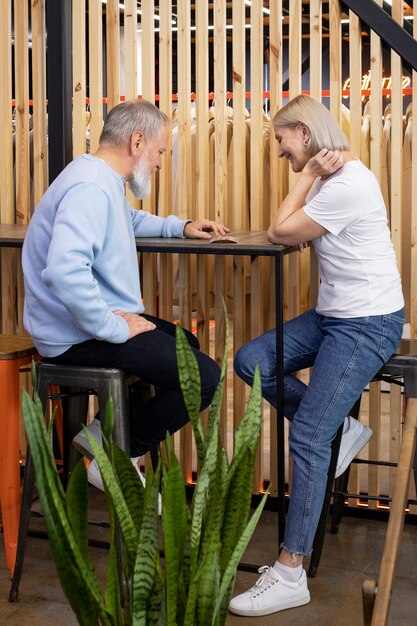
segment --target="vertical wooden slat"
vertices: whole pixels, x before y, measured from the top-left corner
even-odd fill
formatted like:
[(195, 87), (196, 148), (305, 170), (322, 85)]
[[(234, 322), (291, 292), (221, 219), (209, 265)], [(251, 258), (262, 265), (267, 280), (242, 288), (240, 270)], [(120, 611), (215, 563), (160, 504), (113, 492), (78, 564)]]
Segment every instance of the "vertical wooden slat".
[[(278, 147), (272, 122), (274, 115), (282, 106), (282, 0), (270, 3), (270, 26), (269, 57), (270, 87), (270, 141), (269, 145), (270, 179), (270, 220), (272, 220), (286, 194), (288, 183), (287, 169), (284, 165), (284, 160), (278, 158)], [(277, 483), (278, 479), (277, 470), (277, 411), (270, 405), (269, 410), (269, 467), (270, 491), (271, 495), (277, 495)], [(271, 259), (270, 266), (270, 289), (272, 294), (275, 287), (275, 264)], [(270, 318), (271, 322), (268, 326), (272, 326), (275, 313), (275, 306), (270, 306)], [(285, 419), (281, 415), (279, 419)]]
[[(195, 159), (196, 195), (195, 217), (200, 218), (208, 217), (209, 213), (208, 181), (209, 161), (209, 137), (208, 114), (208, 67), (209, 57), (208, 52), (209, 48), (208, 41), (208, 0), (200, 0), (195, 7), (196, 29), (196, 58), (195, 62), (196, 72), (196, 88), (197, 98), (196, 102)], [(198, 254), (196, 261), (197, 265), (196, 269), (197, 279), (196, 310), (197, 336), (200, 342), (200, 347), (208, 354), (209, 348), (209, 324), (210, 320), (209, 305), (209, 269), (207, 259)]]
[(246, 61), (245, 48), (245, 5), (244, 0), (234, 0), (232, 6), (233, 14), (232, 69), (233, 107), (233, 179), (232, 183), (233, 189), (233, 206), (228, 216), (228, 222), (233, 229), (244, 229), (246, 225), (246, 168), (240, 164), (246, 163), (246, 137), (243, 131), (245, 127), (245, 110), (246, 106), (245, 91), (246, 76), (245, 65)]
[(356, 157), (360, 158), (361, 126), (362, 112), (361, 89), (362, 65), (361, 31), (359, 18), (351, 11), (349, 13), (350, 24), (349, 29), (349, 56), (350, 78), (350, 95), (349, 99), (350, 117), (350, 150)]
[[(167, 0), (159, 4), (159, 29), (159, 108), (171, 118), (172, 98), (172, 0)], [(164, 319), (173, 320), (173, 266), (172, 255), (161, 255), (159, 267), (160, 276), (159, 287), (159, 315)], [(158, 212), (159, 216), (166, 216), (172, 213), (172, 135), (171, 128), (168, 138), (167, 151), (164, 158), (163, 168), (159, 175)]]
[(107, 89), (107, 111), (111, 110), (114, 106), (118, 104), (120, 100), (120, 31), (119, 4), (118, 0), (108, 0), (106, 6), (106, 67)]
[[(141, 3), (141, 20), (142, 42), (142, 94), (144, 98), (155, 103), (155, 45), (154, 22), (154, 12), (155, 14), (154, 0), (143, 0)], [(142, 200), (142, 208), (152, 213), (156, 213), (156, 194), (155, 183), (156, 173), (152, 177), (152, 189), (150, 195)]]
[[(382, 59), (381, 42), (378, 36), (371, 30), (370, 41), (371, 41), (370, 50), (371, 80), (371, 90), (372, 96), (370, 102), (371, 126), (370, 161), (371, 169), (379, 182), (381, 184), (381, 169), (382, 165), (381, 158), (382, 126), (381, 120), (382, 106), (381, 84), (382, 78)], [(375, 0), (378, 4), (382, 5), (382, 0)]]
[(250, 84), (251, 98), (250, 102), (251, 110), (250, 165), (250, 230), (262, 230), (264, 226), (262, 218), (264, 201), (263, 194), (263, 169), (264, 159), (263, 136), (263, 66), (264, 62), (263, 55), (263, 25), (262, 2), (258, 0), (253, 0), (250, 11), (251, 19), (250, 62)]
[(28, 7), (27, 2), (17, 2), (15, 6), (15, 71), (16, 124), (15, 137), (15, 156), (16, 214), (16, 223), (28, 224), (30, 217), (30, 166), (29, 143), (29, 82), (28, 43)]
[[(391, 216), (391, 235), (397, 258), (398, 267), (401, 268), (402, 264), (402, 245), (401, 241), (402, 235), (402, 182), (403, 160), (403, 138), (404, 134), (403, 123), (402, 67), (402, 61), (399, 55), (392, 50), (391, 53), (391, 70), (392, 82), (391, 105)], [(402, 25), (403, 21), (403, 4), (402, 0), (393, 0), (392, 7), (392, 17)]]
[(86, 61), (85, 28), (85, 10), (86, 12), (85, 0), (73, 0), (72, 5), (72, 18), (73, 22), (72, 39), (72, 45), (73, 91), (72, 95), (73, 101), (73, 114), (72, 118), (73, 128), (73, 154), (74, 158), (79, 155), (85, 153), (86, 149)]
[(89, 92), (91, 119), (90, 122), (90, 152), (96, 152), (98, 145), (103, 123), (103, 77), (102, 48), (102, 6), (94, 0), (89, 0), (88, 22), (89, 42)]
[(138, 97), (137, 88), (138, 81), (137, 58), (137, 4), (136, 0), (125, 0), (124, 19), (124, 55), (125, 65), (124, 69), (125, 87), (125, 94), (126, 100), (134, 100)]
[(33, 103), (33, 200), (35, 208), (41, 198), (47, 186), (48, 176), (47, 149), (46, 87), (46, 56), (45, 7), (45, 0), (32, 2), (31, 12), (32, 30), (32, 81)]
[(11, 111), (12, 89), (12, 72), (11, 35), (12, 31), (11, 24), (11, 0), (0, 0), (0, 23), (2, 26), (3, 36), (0, 37), (0, 83), (2, 87), (0, 94), (0, 142), (2, 153), (2, 174), (0, 177), (0, 219), (1, 223), (14, 223), (13, 192), (13, 163), (12, 140), (12, 120)]
[[(369, 426), (373, 431), (373, 435), (369, 443), (369, 459), (376, 460), (380, 457), (381, 427), (381, 383), (378, 381), (370, 383), (369, 388)], [(368, 468), (368, 493), (374, 495), (379, 495), (379, 474), (377, 466), (370, 465)], [(376, 500), (371, 500), (367, 503), (370, 509), (375, 509), (377, 505)]]
[(310, 95), (321, 102), (322, 80), (322, 0), (311, 0), (310, 3)]
[(329, 4), (330, 36), (330, 110), (338, 123), (341, 123), (341, 71), (342, 67), (341, 58), (341, 43), (340, 4), (339, 0), (330, 0)]
[[(267, 226), (264, 222), (264, 195), (263, 190), (264, 158), (263, 117), (263, 72), (264, 60), (263, 37), (263, 14), (262, 9), (263, 3), (259, 0), (253, 0), (250, 9), (251, 28), (250, 51), (250, 85), (251, 97), (250, 104), (251, 108), (250, 143), (250, 226), (251, 230), (262, 230)], [(253, 258), (251, 265), (251, 304), (250, 315), (251, 337), (255, 337), (263, 333), (263, 284), (265, 276), (262, 272), (263, 265), (260, 258)], [(262, 480), (263, 458), (263, 448), (261, 444), (258, 449), (254, 480), (254, 487), (257, 491)]]
[[(172, 13), (172, 5), (171, 0), (167, 0), (160, 4), (159, 11), (160, 20), (159, 25), (160, 30), (159, 37), (159, 108), (171, 118), (172, 100), (172, 33), (171, 29)], [(167, 151), (164, 158), (163, 168), (159, 175), (158, 215), (162, 216), (166, 216), (172, 213), (172, 134), (170, 131), (168, 140)]]
[[(411, 332), (411, 338), (417, 338), (417, 159), (415, 155), (412, 161), (411, 184), (411, 269), (410, 273), (411, 277), (410, 320)], [(417, 155), (417, 95), (416, 90), (414, 87), (412, 98), (412, 113), (413, 117), (412, 134), (412, 154)], [(417, 39), (417, 6), (414, 4), (413, 14), (414, 18), (413, 25), (413, 34), (415, 39)], [(417, 71), (412, 71), (412, 84), (417, 86)]]
[(177, 50), (178, 92), (178, 213), (181, 218), (189, 218), (191, 205), (191, 190), (190, 179), (191, 165), (190, 160), (191, 156), (191, 135), (190, 96), (191, 90), (190, 21), (190, 0), (179, 0), (177, 7), (178, 39)]
[(215, 103), (215, 220), (226, 223), (227, 172), (227, 137), (225, 112), (226, 98), (226, 32), (225, 28), (226, 20), (226, 8), (223, 0), (214, 0), (213, 8), (214, 12), (214, 81)]
[[(125, 2), (124, 17), (124, 93), (126, 100), (136, 100), (138, 95), (137, 90), (138, 79), (137, 62), (137, 2), (134, 0), (128, 0)], [(136, 198), (128, 187), (126, 190), (126, 197), (130, 205), (138, 210), (141, 206), (141, 201)]]
[[(322, 88), (322, 4), (321, 0), (311, 0), (310, 5), (310, 95), (321, 102)], [(319, 278), (318, 273), (318, 264), (317, 257), (313, 248), (309, 249), (310, 259), (310, 306), (315, 306), (317, 302)]]
[[(302, 4), (301, 0), (295, 0), (290, 4), (289, 45), (289, 91), (290, 99), (301, 93), (301, 45), (302, 37), (301, 24)], [(291, 318), (298, 314), (300, 309), (300, 269), (301, 255), (297, 254), (293, 254), (289, 256), (288, 265), (288, 284), (289, 290), (288, 313), (289, 317)], [(291, 170), (289, 174), (290, 187), (292, 187), (296, 179)]]

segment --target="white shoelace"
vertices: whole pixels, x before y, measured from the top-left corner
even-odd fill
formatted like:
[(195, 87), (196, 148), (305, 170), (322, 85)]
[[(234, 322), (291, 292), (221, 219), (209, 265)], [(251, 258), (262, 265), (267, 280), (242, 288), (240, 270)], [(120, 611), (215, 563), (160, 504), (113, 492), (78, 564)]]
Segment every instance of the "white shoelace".
[(258, 572), (262, 575), (258, 579), (255, 584), (250, 590), (254, 597), (260, 594), (258, 593), (262, 593), (272, 585), (278, 581), (272, 575), (271, 577), (270, 570), (274, 569), (267, 565), (259, 567)]

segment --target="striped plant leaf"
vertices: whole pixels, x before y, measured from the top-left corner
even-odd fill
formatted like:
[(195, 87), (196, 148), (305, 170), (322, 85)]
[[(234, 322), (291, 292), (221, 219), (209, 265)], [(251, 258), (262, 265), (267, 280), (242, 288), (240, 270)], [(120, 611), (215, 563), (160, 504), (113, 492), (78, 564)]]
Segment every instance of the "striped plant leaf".
[(205, 450), (204, 436), (200, 417), (201, 397), (201, 381), (199, 369), (197, 361), (192, 349), (187, 340), (184, 330), (177, 323), (176, 330), (176, 352), (178, 367), (179, 378), (183, 397), (187, 410), (189, 418), (193, 428), (194, 435), (198, 460), (201, 465), (203, 461)]
[(88, 430), (84, 430), (90, 444), (99, 468), (105, 488), (112, 500), (126, 547), (129, 560), (130, 563), (134, 563), (135, 559), (138, 539), (138, 534), (125, 500), (117, 477), (109, 459), (104, 450)]
[(156, 519), (157, 515), (159, 485), (160, 473), (160, 466), (159, 464), (156, 472), (154, 475), (151, 469), (147, 472), (143, 518), (138, 542), (137, 543), (137, 552), (133, 575), (132, 596), (132, 606), (133, 626), (146, 626), (146, 618), (149, 607), (150, 599), (150, 595), (153, 588), (159, 559), (157, 529)]
[(192, 509), (191, 535), (190, 554), (190, 576), (192, 579), (196, 569), (202, 538), (203, 521), (205, 517), (211, 482), (215, 477), (215, 473), (219, 443), (218, 423), (215, 423), (213, 435), (206, 451), (205, 459), (194, 491)]
[(106, 610), (99, 583), (95, 574), (85, 562), (73, 534), (62, 497), (63, 490), (58, 488), (59, 480), (55, 463), (51, 469), (50, 460), (52, 453), (51, 443), (48, 438), (40, 403), (33, 402), (28, 394), (24, 391), (22, 396), (24, 420), (33, 461), (39, 494), (57, 569), (64, 592), (81, 624), (91, 625), (97, 623), (94, 616), (98, 614), (103, 624), (113, 624), (113, 620)]
[(182, 471), (179, 463), (173, 451), (171, 440), (167, 436), (167, 444), (169, 456), (169, 466), (165, 466), (163, 471), (162, 492), (163, 501), (162, 518), (163, 536), (165, 563), (166, 605), (167, 626), (173, 626), (177, 624), (177, 614), (178, 604), (180, 600), (185, 604), (184, 600), (179, 598), (179, 579), (182, 574), (182, 566), (188, 530), (188, 511)]
[(114, 443), (112, 445), (114, 469), (119, 481), (124, 498), (138, 534), (141, 526), (143, 512), (144, 498), (144, 488), (135, 468), (134, 468), (129, 456)]
[(221, 582), (219, 592), (214, 605), (213, 610), (212, 624), (214, 625), (217, 616), (222, 606), (228, 605), (230, 597), (227, 593), (230, 589), (230, 582), (234, 579), (239, 561), (240, 561), (258, 522), (269, 494), (269, 489), (268, 489), (248, 523), (245, 529), (237, 541), (236, 546), (224, 573)]
[(88, 549), (88, 485), (86, 467), (82, 458), (75, 467), (69, 479), (66, 494), (66, 509), (70, 525), (76, 541), (80, 549), (80, 551), (86, 563), (89, 563), (90, 569), (94, 569), (90, 559)]
[(204, 555), (202, 559), (202, 566), (204, 574), (200, 578), (200, 582), (198, 590), (197, 613), (198, 620), (197, 625), (202, 626), (211, 623), (213, 612), (213, 600), (217, 597), (220, 586), (220, 562), (219, 555), (221, 547), (219, 533), (217, 528), (217, 532), (207, 537), (204, 546)]
[[(109, 553), (106, 576), (106, 586), (105, 593), (106, 605), (109, 612), (115, 619), (117, 624), (121, 623), (126, 624), (131, 623), (125, 619), (127, 617), (130, 603), (128, 598), (125, 599), (124, 607), (126, 615), (122, 617), (121, 588), (120, 590), (121, 582), (119, 578), (118, 557), (116, 545), (116, 517), (114, 507), (109, 497), (107, 498), (108, 506), (108, 511), (110, 530), (110, 544)], [(130, 586), (126, 585), (125, 593), (128, 594)]]

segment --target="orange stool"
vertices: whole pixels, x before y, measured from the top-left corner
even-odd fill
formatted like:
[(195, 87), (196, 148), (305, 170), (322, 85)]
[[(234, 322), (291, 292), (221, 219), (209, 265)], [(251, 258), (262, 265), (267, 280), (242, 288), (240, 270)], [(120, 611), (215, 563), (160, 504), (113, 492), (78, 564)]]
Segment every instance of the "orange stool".
[(0, 506), (6, 558), (11, 575), (13, 574), (15, 563), (19, 523), (20, 503), (20, 401), (19, 368), (23, 365), (28, 365), (37, 354), (31, 338), (6, 335), (0, 335), (0, 405), (1, 409), (0, 418)]

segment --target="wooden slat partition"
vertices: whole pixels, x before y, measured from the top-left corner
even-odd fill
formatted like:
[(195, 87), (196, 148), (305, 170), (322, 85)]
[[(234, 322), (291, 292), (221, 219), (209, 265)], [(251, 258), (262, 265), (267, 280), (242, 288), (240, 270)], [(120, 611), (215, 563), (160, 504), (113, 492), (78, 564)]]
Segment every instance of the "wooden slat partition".
[[(73, 0), (73, 155), (86, 150), (86, 96), (91, 116), (89, 131), (90, 152), (96, 151), (105, 113), (123, 98), (142, 96), (153, 101), (170, 116), (173, 103), (172, 90), (178, 91), (178, 179), (174, 179), (170, 141), (162, 170), (154, 182), (151, 197), (142, 203), (145, 209), (166, 216), (174, 209), (172, 186), (177, 181), (178, 199), (175, 208), (181, 218), (216, 217), (234, 228), (265, 229), (295, 180), (285, 160), (279, 160), (273, 130), (266, 122), (265, 113), (272, 117), (286, 99), (306, 90), (327, 105), (339, 121), (346, 103), (351, 150), (359, 157), (363, 140), (363, 110), (370, 93), (361, 94), (362, 75), (371, 70), (371, 98), (367, 106), (371, 129), (365, 150), (370, 153), (370, 167), (381, 182), (389, 182), (393, 240), (409, 290), (410, 337), (417, 337), (417, 158), (411, 161), (410, 205), (404, 209), (404, 184), (402, 177), (403, 125), (406, 104), (401, 90), (403, 70), (400, 57), (393, 52), (384, 73), (392, 75), (390, 169), (381, 161), (382, 113), (388, 101), (382, 94), (382, 43), (374, 32), (368, 36), (356, 16), (350, 11), (349, 43), (345, 46), (340, 35), (343, 6), (338, 0), (310, 0), (309, 6), (301, 0), (283, 4), (282, 0), (269, 1), (269, 17), (261, 0), (254, 0), (248, 7), (244, 0), (178, 1), (174, 17), (171, 0), (142, 0), (138, 17), (136, 0), (126, 0), (122, 9), (117, 0)], [(27, 3), (0, 0), (0, 137), (2, 148), (2, 175), (0, 179), (0, 222), (29, 221), (32, 195), (36, 205), (47, 185), (45, 0), (31, 3), (32, 54), (27, 49), (29, 16)], [(157, 312), (167, 319), (178, 319), (189, 328), (194, 320), (202, 347), (219, 360), (223, 348), (221, 294), (225, 297), (233, 330), (230, 349), (231, 356), (245, 342), (274, 324), (274, 305), (270, 304), (274, 278), (271, 264), (238, 257), (232, 262), (200, 258), (178, 260), (178, 278), (174, 281), (171, 257), (160, 257), (158, 264), (147, 254), (141, 259), (145, 302), (148, 312)], [(314, 255), (293, 255), (285, 270), (286, 291), (285, 312), (288, 318), (316, 302), (318, 271)], [(22, 333), (22, 280), (19, 254), (1, 250), (2, 331)], [(375, 434), (365, 454), (379, 458), (388, 430), (391, 438), (389, 455), (395, 460), (399, 439), (399, 409), (403, 399), (395, 389), (387, 415), (380, 389), (371, 387), (371, 423)], [(258, 457), (255, 491), (270, 479), (273, 494), (276, 482), (276, 419), (274, 411), (266, 410), (262, 449), (270, 447), (269, 464)], [(392, 476), (376, 468), (352, 467), (351, 484), (356, 492), (364, 483), (367, 489), (392, 491)], [(233, 409), (233, 430), (243, 415), (246, 385), (235, 379), (226, 392)], [(190, 434), (185, 430), (179, 442), (183, 467), (188, 481), (195, 469)], [(265, 41), (268, 37), (269, 99), (264, 99)], [(17, 106), (15, 163), (12, 148), (12, 97)], [(402, 1), (393, 0), (392, 16), (402, 23)], [(224, 421), (221, 428), (228, 450), (233, 448), (233, 439)], [(347, 66), (350, 79), (349, 99), (341, 99)], [(33, 112), (33, 155), (30, 151), (28, 113)], [(414, 123), (411, 140), (412, 153), (417, 155), (417, 129)], [(12, 4), (14, 9), (15, 49), (10, 40)], [(191, 112), (192, 90), (196, 95), (195, 130)], [(302, 39), (309, 37), (310, 60), (301, 57), (307, 48)], [(215, 319), (214, 341), (209, 342), (209, 324)], [(214, 122), (206, 122), (210, 104), (214, 111)], [(14, 91), (12, 87), (12, 55), (15, 59)], [(416, 117), (416, 95), (412, 95), (412, 114)], [(289, 92), (283, 93), (283, 81), (289, 78)], [(233, 104), (233, 127), (227, 119)], [(30, 179), (31, 157), (33, 161), (33, 184)], [(136, 88), (140, 79), (143, 87), (139, 95)], [(142, 65), (137, 64), (141, 45)], [(325, 33), (323, 18), (331, 30)], [(128, 195), (133, 206), (141, 206)], [(154, 38), (159, 27), (159, 41)]]

